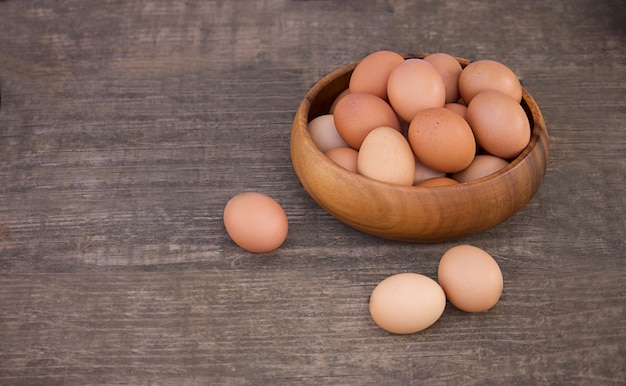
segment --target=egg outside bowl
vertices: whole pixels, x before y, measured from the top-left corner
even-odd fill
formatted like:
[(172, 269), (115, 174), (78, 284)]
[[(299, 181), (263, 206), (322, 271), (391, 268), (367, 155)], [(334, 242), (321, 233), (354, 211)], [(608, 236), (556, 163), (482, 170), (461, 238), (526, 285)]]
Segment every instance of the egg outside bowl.
[[(545, 175), (549, 154), (549, 137), (540, 109), (529, 93), (524, 88), (521, 104), (529, 119), (531, 130), (531, 140), (523, 151), (502, 170), (480, 179), (452, 186), (438, 187), (407, 187), (381, 182), (347, 170), (330, 160), (315, 146), (308, 129), (308, 122), (318, 116), (328, 113), (332, 103), (339, 94), (348, 88), (350, 77), (358, 62), (337, 69), (319, 80), (308, 92), (297, 110), (293, 124), (290, 141), (292, 163), (296, 174), (307, 192), (320, 206), (340, 221), (360, 231), (383, 238), (409, 242), (439, 242), (457, 239), (483, 232), (505, 221), (525, 206), (536, 193)], [(405, 54), (404, 58), (422, 58), (427, 54)], [(469, 60), (457, 58), (464, 68)]]

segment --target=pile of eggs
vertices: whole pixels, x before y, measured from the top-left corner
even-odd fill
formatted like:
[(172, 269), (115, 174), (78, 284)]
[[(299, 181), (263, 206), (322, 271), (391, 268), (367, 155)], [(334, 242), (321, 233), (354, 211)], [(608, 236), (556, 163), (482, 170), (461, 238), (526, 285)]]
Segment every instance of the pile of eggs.
[(470, 63), (463, 68), (457, 59), (446, 53), (429, 54), (423, 58), (406, 58), (392, 51), (378, 51), (368, 55), (356, 65), (349, 82), (349, 88), (337, 97), (328, 114), (316, 117), (309, 122), (309, 132), (314, 143), (330, 159), (347, 169), (379, 181), (408, 186), (445, 186), (478, 179), (502, 169), (526, 147), (530, 140), (530, 123), (520, 103), (522, 99), (522, 87), (514, 72), (502, 63), (491, 60), (480, 60)]

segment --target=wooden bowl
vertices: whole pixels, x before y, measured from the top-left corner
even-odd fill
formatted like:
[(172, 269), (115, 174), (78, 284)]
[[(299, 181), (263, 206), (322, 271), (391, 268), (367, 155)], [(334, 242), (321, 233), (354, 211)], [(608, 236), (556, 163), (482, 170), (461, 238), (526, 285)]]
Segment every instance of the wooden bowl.
[[(318, 116), (328, 113), (332, 103), (341, 92), (348, 88), (350, 77), (358, 61), (338, 69), (324, 77), (309, 90), (296, 112), (291, 135), (291, 156), (294, 169), (304, 188), (318, 204), (336, 218), (348, 225), (369, 234), (393, 240), (413, 242), (436, 242), (456, 239), (479, 233), (499, 224), (512, 216), (527, 204), (537, 191), (544, 177), (549, 156), (548, 133), (540, 109), (529, 93), (524, 88), (521, 104), (529, 119), (532, 132), (530, 142), (518, 157), (502, 170), (477, 180), (446, 187), (405, 187), (382, 182), (348, 171), (327, 158), (315, 145), (308, 130), (308, 122)], [(423, 58), (426, 54), (406, 54), (405, 58)], [(458, 59), (463, 67), (469, 64), (468, 60)]]

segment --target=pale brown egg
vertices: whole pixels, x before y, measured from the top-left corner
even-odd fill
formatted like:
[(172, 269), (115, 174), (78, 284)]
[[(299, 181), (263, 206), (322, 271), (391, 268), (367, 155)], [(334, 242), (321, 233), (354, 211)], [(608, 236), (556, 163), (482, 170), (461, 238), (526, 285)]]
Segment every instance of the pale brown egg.
[(462, 67), (457, 59), (450, 55), (445, 53), (436, 53), (425, 56), (424, 60), (432, 64), (437, 70), (441, 76), (444, 82), (446, 93), (445, 103), (450, 103), (457, 102), (459, 98), (458, 81), (462, 71)]
[(412, 186), (415, 174), (415, 164), (413, 152), (406, 138), (398, 131), (393, 128), (387, 127), (379, 127), (370, 132), (364, 140), (358, 153), (357, 164), (357, 170), (361, 174), (376, 180), (401, 185)]
[(368, 55), (359, 62), (352, 73), (349, 83), (349, 88), (350, 92), (366, 92), (377, 96), (387, 101), (387, 83), (389, 75), (394, 68), (399, 64), (404, 61), (403, 57), (397, 53), (390, 51), (383, 50), (374, 52)]
[(415, 156), (415, 175), (413, 185), (417, 185), (417, 184), (426, 180), (438, 177), (445, 177), (445, 173), (431, 169), (422, 164)]
[(288, 235), (288, 223), (286, 215), (280, 204), (270, 197), (264, 194), (255, 192), (245, 192), (232, 197), (226, 205), (223, 214), (223, 218), (226, 231), (233, 241), (240, 247), (248, 251), (256, 253), (263, 253), (273, 251), (282, 245)]
[(498, 91), (487, 90), (480, 93), (474, 97), (468, 106), (466, 118), (474, 133), (478, 145), (488, 153), (504, 159), (511, 159), (518, 155), (529, 143), (531, 134), (529, 120), (520, 104), (510, 97)]
[(470, 245), (459, 245), (448, 250), (441, 258), (438, 269), (438, 280), (451, 304), (460, 309), (467, 312), (481, 312), (491, 309), (500, 299), (503, 289), (503, 278), (500, 268), (497, 263), (488, 253), (481, 249)]
[(423, 181), (417, 184), (416, 186), (423, 187), (441, 187), (448, 186), (457, 185), (460, 183), (459, 182), (451, 178), (445, 177), (435, 177)]
[(420, 110), (411, 122), (409, 127), (408, 138), (410, 144), (419, 161), (429, 168), (446, 173), (453, 173), (464, 169), (469, 166), (473, 159), (476, 151), (476, 144), (471, 128), (464, 119), (452, 111), (443, 107)]
[(355, 149), (348, 147), (337, 147), (328, 150), (325, 155), (334, 162), (343, 167), (353, 172), (357, 173), (357, 161), (358, 153)]
[(400, 121), (391, 106), (381, 98), (371, 94), (365, 93), (350, 93), (339, 101), (334, 111), (334, 118), (335, 126), (339, 134), (346, 143), (351, 147), (358, 150), (361, 144), (369, 132), (378, 127), (384, 126), (391, 127), (399, 132), (401, 131)]
[(386, 278), (377, 285), (370, 296), (369, 309), (372, 318), (377, 325), (388, 332), (396, 334), (409, 334), (419, 332), (433, 325), (440, 317), (445, 310), (446, 302), (444, 291), (432, 278), (416, 273), (399, 273)]
[(479, 179), (492, 174), (502, 169), (507, 166), (509, 162), (501, 158), (492, 155), (484, 154), (482, 155), (477, 155), (469, 166), (465, 169), (452, 175), (452, 178), (460, 182), (466, 182)]
[(522, 88), (518, 78), (512, 70), (505, 65), (499, 62), (491, 60), (481, 60), (470, 63), (466, 66), (461, 73), (459, 79), (459, 90), (461, 98), (469, 105), (474, 96), (483, 91), (488, 90), (496, 90), (508, 95), (519, 103), (521, 102), (522, 94)]
[(435, 67), (430, 63), (422, 59), (413, 58), (407, 59), (395, 67), (389, 75), (387, 90), (389, 102), (398, 115), (407, 122), (411, 121), (418, 111), (434, 107), (443, 107), (446, 99), (446, 90), (444, 82), (441, 76)]
[(338, 133), (334, 123), (334, 116), (331, 114), (327, 114), (316, 117), (309, 122), (309, 132), (313, 141), (322, 152), (325, 152), (330, 149), (338, 147), (346, 147), (348, 146)]

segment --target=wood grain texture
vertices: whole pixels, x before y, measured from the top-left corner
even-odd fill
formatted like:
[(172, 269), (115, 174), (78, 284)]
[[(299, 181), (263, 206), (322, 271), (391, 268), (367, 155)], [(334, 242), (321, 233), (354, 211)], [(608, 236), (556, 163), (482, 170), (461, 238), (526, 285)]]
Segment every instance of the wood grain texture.
[[(87, 1), (0, 0), (0, 385), (154, 384), (313, 385), (444, 384), (485, 385), (520, 384), (622, 385), (626, 383), (625, 251), (626, 89), (626, 9), (623, 1), (372, 1), (179, 1), (175, 0)], [(544, 182), (530, 203), (503, 224), (473, 237), (442, 243), (419, 245), (382, 240), (347, 227), (322, 210), (303, 190), (290, 163), (289, 135), (296, 109), (309, 88), (322, 76), (379, 48), (402, 52), (446, 52), (459, 57), (495, 59), (512, 67), (539, 105), (550, 133), (550, 160)], [(475, 244), (495, 256), (504, 274), (504, 293), (497, 307), (484, 314), (468, 315), (448, 305), (440, 321), (422, 333), (408, 336), (391, 336), (375, 326), (367, 313), (368, 296), (379, 281), (394, 273), (410, 271), (436, 277), (438, 259), (448, 248), (461, 243)], [(231, 196), (249, 189), (269, 194), (284, 206), (290, 222), (290, 234), (281, 249), (266, 255), (247, 254), (230, 241), (222, 225), (222, 209)]]

